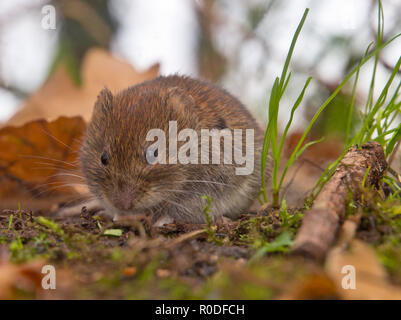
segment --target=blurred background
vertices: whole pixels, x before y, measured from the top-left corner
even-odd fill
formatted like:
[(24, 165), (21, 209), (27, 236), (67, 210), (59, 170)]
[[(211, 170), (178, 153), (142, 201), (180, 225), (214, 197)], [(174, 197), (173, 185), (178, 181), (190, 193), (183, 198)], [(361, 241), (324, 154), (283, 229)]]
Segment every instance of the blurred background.
[[(306, 95), (303, 106), (297, 114), (295, 120), (295, 129), (302, 128), (318, 107), (361, 57), (368, 44), (375, 39), (377, 19), (377, 0), (367, 0), (156, 0), (1, 0), (0, 5), (0, 122), (6, 122), (18, 109), (23, 101), (43, 85), (58, 65), (63, 64), (77, 87), (82, 83), (80, 71), (81, 62), (86, 52), (93, 47), (105, 48), (118, 58), (128, 61), (137, 71), (144, 71), (156, 63), (160, 63), (160, 74), (180, 73), (207, 79), (219, 83), (245, 103), (260, 121), (266, 121), (268, 96), (275, 77), (280, 74), (293, 34), (305, 8), (309, 6), (310, 12), (296, 46), (291, 68), (292, 78), (285, 98), (281, 106), (280, 119), (285, 120), (308, 75), (312, 75), (314, 79)], [(345, 89), (332, 103), (314, 129), (313, 135), (334, 135), (341, 140), (345, 125), (344, 116), (350, 97)], [(377, 73), (377, 91), (379, 91), (401, 52), (401, 41), (396, 41), (383, 51)], [(401, 31), (401, 0), (384, 0), (385, 38)], [(369, 86), (373, 62), (362, 69), (357, 95), (357, 103), (364, 103)], [(46, 5), (55, 6), (55, 28), (44, 28), (42, 22), (49, 9)]]

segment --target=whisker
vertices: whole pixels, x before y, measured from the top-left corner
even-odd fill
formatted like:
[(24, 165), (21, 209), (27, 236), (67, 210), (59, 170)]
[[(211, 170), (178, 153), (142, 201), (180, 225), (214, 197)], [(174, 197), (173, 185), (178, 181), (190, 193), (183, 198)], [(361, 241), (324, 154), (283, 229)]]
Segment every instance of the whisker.
[(207, 183), (221, 185), (232, 187), (234, 186), (224, 183), (215, 181), (203, 180), (184, 180), (183, 182), (200, 183)]
[(70, 173), (65, 173), (61, 172), (56, 174), (55, 174), (50, 177), (54, 177), (65, 176), (71, 177), (74, 177), (79, 178), (83, 180), (84, 180), (86, 179), (82, 176), (76, 174)]
[(98, 199), (94, 196), (87, 197), (86, 195), (82, 195), (66, 202), (65, 202), (63, 207), (67, 207), (73, 202), (79, 202), (75, 205), (85, 205), (85, 203), (96, 200)]
[(68, 186), (72, 185), (77, 186), (87, 186), (86, 184), (78, 183), (69, 183), (59, 184), (62, 182), (46, 182), (48, 183), (43, 183), (32, 189), (30, 190), (33, 190), (49, 186), (53, 185)]
[(155, 190), (158, 192), (168, 192), (177, 193), (194, 194), (203, 195), (204, 193), (193, 191), (176, 190), (172, 189), (167, 189), (169, 190), (163, 189), (165, 190)]
[(34, 163), (40, 166), (31, 167), (33, 168), (31, 169), (40, 170), (56, 170), (70, 172), (76, 172), (79, 170), (77, 169), (71, 169), (71, 170), (64, 167), (51, 164), (45, 163)]
[[(46, 193), (47, 192), (52, 192), (62, 188), (68, 187), (73, 188), (77, 186), (87, 186), (84, 184), (62, 184), (64, 185), (60, 185), (49, 188), (47, 188), (41, 192), (40, 192), (35, 196), (40, 196)], [(44, 188), (47, 186), (45, 185), (40, 186), (43, 188)]]
[(52, 171), (57, 170), (61, 170), (61, 168), (48, 166), (36, 166), (31, 168), (33, 169), (31, 170), (45, 170), (50, 171), (50, 170)]
[(182, 208), (183, 209), (188, 213), (191, 214), (191, 211), (186, 207), (180, 204), (175, 202), (175, 201), (164, 199), (163, 201), (167, 202), (167, 203), (175, 205)]
[(45, 129), (41, 128), (44, 133), (49, 137), (60, 143), (62, 145), (66, 147), (70, 150), (74, 150), (72, 148), (54, 136), (47, 131)]
[[(219, 185), (223, 185), (229, 187), (235, 187), (232, 185), (220, 182), (215, 181), (201, 180), (182, 180), (179, 182), (184, 182), (184, 183), (188, 182), (189, 183), (207, 183)], [(167, 182), (169, 183), (159, 184), (157, 185), (171, 185), (171, 182)]]
[(78, 163), (76, 164), (69, 162), (57, 159), (50, 158), (41, 156), (27, 155), (21, 155), (19, 156), (28, 159), (32, 158), (33, 159), (39, 159), (52, 161), (57, 162), (71, 166), (76, 167)]
[[(154, 191), (161, 192), (165, 192), (176, 193), (174, 192), (180, 193), (191, 194), (204, 195), (205, 193), (193, 191), (193, 190), (191, 191), (171, 189), (162, 189), (160, 190), (156, 190)], [(245, 194), (242, 195), (249, 199), (254, 199), (254, 197), (249, 196)], [(159, 184), (158, 186), (160, 186)]]

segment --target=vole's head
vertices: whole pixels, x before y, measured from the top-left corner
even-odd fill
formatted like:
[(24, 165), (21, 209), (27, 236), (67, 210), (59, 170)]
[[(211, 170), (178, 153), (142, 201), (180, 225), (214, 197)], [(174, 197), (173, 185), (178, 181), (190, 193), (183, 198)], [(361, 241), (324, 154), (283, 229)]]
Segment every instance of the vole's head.
[[(117, 215), (124, 215), (142, 212), (149, 208), (163, 204), (171, 195), (172, 190), (180, 190), (180, 186), (189, 178), (186, 166), (178, 164), (149, 163), (149, 159), (161, 159), (165, 156), (168, 163), (169, 133), (169, 121), (177, 121), (177, 130), (196, 127), (196, 118), (193, 113), (194, 99), (179, 88), (166, 89), (140, 88), (133, 87), (114, 96), (106, 87), (101, 91), (95, 104), (91, 122), (88, 126), (86, 137), (81, 152), (81, 163), (83, 172), (90, 190), (100, 199), (111, 213)], [(167, 157), (160, 148), (155, 154), (154, 148), (148, 148), (159, 139), (147, 141), (147, 135), (151, 129), (161, 129), (165, 134), (166, 139)]]

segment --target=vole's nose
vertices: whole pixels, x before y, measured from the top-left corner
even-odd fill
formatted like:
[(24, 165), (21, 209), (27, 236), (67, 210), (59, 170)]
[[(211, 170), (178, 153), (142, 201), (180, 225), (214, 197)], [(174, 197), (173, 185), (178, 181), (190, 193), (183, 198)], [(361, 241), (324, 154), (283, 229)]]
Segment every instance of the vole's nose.
[(113, 202), (115, 207), (120, 210), (128, 210), (132, 208), (133, 196), (134, 191), (127, 189), (123, 190), (120, 190), (116, 192), (113, 198)]

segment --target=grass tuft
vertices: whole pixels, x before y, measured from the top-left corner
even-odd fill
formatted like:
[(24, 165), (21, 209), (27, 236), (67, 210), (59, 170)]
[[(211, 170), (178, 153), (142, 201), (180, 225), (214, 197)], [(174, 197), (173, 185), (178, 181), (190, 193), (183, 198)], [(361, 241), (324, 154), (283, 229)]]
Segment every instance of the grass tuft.
[[(262, 185), (259, 195), (259, 202), (268, 203), (266, 183), (264, 174), (270, 149), (273, 160), (272, 183), (272, 202), (274, 207), (280, 207), (280, 193), (284, 180), (289, 169), (308, 147), (321, 141), (324, 139), (304, 143), (312, 127), (325, 109), (340, 92), (351, 78), (355, 76), (352, 91), (351, 101), (347, 116), (346, 139), (346, 147), (343, 154), (339, 158), (326, 168), (314, 188), (308, 203), (312, 202), (320, 192), (332, 175), (349, 148), (356, 143), (360, 146), (372, 139), (381, 143), (385, 151), (386, 156), (390, 157), (401, 137), (401, 123), (395, 127), (394, 122), (399, 117), (401, 105), (400, 96), (401, 79), (393, 93), (389, 95), (390, 88), (393, 84), (401, 65), (401, 55), (394, 67), (389, 78), (377, 99), (374, 98), (376, 72), (379, 56), (382, 50), (401, 35), (401, 32), (385, 42), (383, 38), (384, 17), (382, 4), (379, 0), (378, 9), (378, 21), (375, 48), (371, 50), (372, 43), (367, 48), (359, 64), (352, 69), (316, 112), (310, 121), (293, 151), (289, 157), (279, 179), (278, 175), (284, 142), (291, 126), (294, 114), (303, 100), (305, 92), (311, 81), (311, 76), (307, 79), (303, 88), (293, 106), (282, 136), (278, 143), (278, 116), (281, 100), (290, 79), (291, 73), (287, 74), (294, 47), (307, 16), (309, 9), (306, 9), (299, 23), (292, 40), (282, 72), (281, 76), (276, 78), (271, 91), (268, 108), (269, 119), (265, 133), (262, 154), (261, 175)], [(354, 111), (355, 98), (361, 67), (374, 57), (374, 63), (368, 97), (362, 117), (362, 126), (357, 130), (352, 130), (352, 115)], [(353, 131), (357, 132), (351, 137)]]

